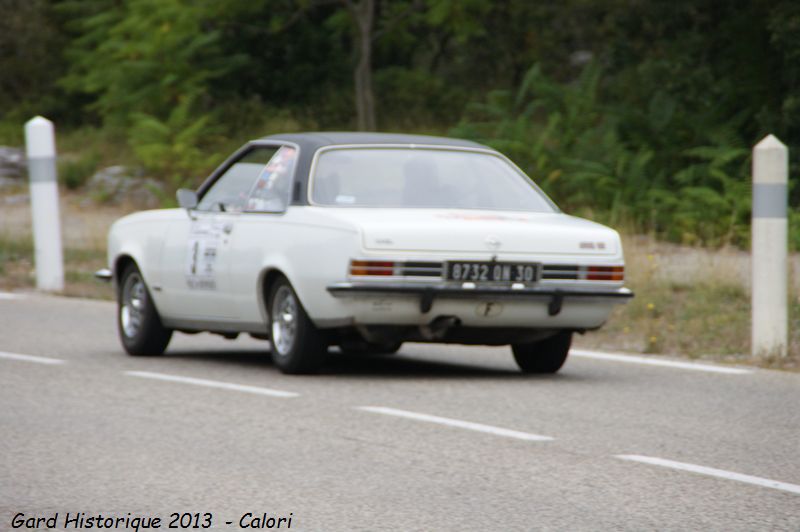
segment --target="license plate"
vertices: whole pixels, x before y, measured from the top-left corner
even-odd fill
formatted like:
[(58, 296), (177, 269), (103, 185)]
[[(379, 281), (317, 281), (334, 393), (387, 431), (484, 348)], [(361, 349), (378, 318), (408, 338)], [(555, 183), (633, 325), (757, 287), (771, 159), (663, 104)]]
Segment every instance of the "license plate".
[(447, 262), (446, 274), (447, 280), (469, 282), (527, 283), (533, 283), (539, 281), (540, 264), (531, 263), (463, 261)]

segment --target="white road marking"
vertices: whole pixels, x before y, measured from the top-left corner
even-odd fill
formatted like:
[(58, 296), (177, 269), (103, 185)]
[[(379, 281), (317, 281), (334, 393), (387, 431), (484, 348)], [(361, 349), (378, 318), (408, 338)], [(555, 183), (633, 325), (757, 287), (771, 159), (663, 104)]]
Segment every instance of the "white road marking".
[(298, 393), (291, 392), (255, 386), (244, 385), (196, 378), (141, 371), (126, 371), (125, 374), (131, 376), (173, 382), (183, 383), (222, 389), (275, 397), (290, 398), (299, 396)]
[(58, 364), (65, 364), (64, 360), (52, 358), (29, 355), (5, 352), (0, 352), (0, 358), (14, 360), (53, 365)]
[(549, 441), (554, 439), (551, 437), (517, 431), (493, 426), (447, 418), (385, 407), (367, 406), (357, 407), (357, 409), (365, 411), (434, 423), (502, 436), (507, 437), (530, 441)]
[(609, 353), (592, 351), (580, 349), (570, 349), (570, 355), (580, 357), (618, 362), (658, 366), (689, 370), (717, 373), (726, 374), (735, 374), (740, 375), (753, 373), (753, 370), (747, 369), (721, 366), (690, 362), (684, 362), (655, 358), (617, 353)]
[(13, 293), (7, 292), (0, 292), (0, 300), (11, 300), (24, 299), (25, 297), (24, 295), (20, 294)]
[(654, 457), (635, 455), (616, 455), (617, 458), (685, 471), (752, 484), (764, 487), (785, 491), (796, 494), (800, 494), (800, 485), (792, 484), (754, 476), (737, 473), (693, 464), (673, 461)]

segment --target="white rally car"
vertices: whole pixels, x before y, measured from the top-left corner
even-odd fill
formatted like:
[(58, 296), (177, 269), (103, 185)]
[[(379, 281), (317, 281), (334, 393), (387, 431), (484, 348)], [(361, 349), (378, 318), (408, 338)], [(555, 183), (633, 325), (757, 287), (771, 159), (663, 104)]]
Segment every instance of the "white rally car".
[(362, 133), (310, 133), (275, 135), (247, 143), (219, 167), (196, 191), (178, 190), (180, 208), (148, 211), (125, 216), (111, 227), (108, 243), (108, 268), (97, 275), (114, 281), (118, 301), (118, 329), (124, 349), (133, 356), (164, 353), (173, 332), (209, 331), (234, 339), (240, 332), (271, 341), (273, 362), (285, 373), (313, 372), (320, 367), (331, 344), (345, 352), (392, 353), (405, 341), (497, 345), (509, 345), (523, 372), (553, 373), (561, 367), (567, 357), (573, 333), (600, 328), (615, 305), (628, 300), (633, 294), (623, 286), (624, 262), (619, 233), (602, 225), (563, 214), (519, 168), (497, 151), (469, 141), (423, 136)]

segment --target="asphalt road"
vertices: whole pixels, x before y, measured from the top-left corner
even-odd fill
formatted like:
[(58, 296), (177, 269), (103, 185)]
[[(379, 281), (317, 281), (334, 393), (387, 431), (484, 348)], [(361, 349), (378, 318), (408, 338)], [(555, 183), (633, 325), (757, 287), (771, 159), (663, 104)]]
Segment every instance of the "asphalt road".
[(266, 343), (248, 339), (229, 341), (208, 335), (176, 335), (165, 357), (128, 358), (117, 344), (112, 303), (29, 295), (17, 298), (0, 293), (0, 530), (11, 529), (14, 516), (49, 517), (58, 512), (60, 529), (66, 513), (111, 516), (160, 516), (165, 530), (173, 513), (211, 513), (213, 528), (237, 530), (243, 515), (292, 518), (290, 530), (800, 530), (800, 375), (760, 369), (719, 373), (729, 367), (646, 365), (637, 360), (572, 356), (557, 376), (529, 377), (517, 373), (508, 348), (407, 345), (394, 357), (352, 358), (334, 354), (321, 376), (284, 377), (269, 362)]

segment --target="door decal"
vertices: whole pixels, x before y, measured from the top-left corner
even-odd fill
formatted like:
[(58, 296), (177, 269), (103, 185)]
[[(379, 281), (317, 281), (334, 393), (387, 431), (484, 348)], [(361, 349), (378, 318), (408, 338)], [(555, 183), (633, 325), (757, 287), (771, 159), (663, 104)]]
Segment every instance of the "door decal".
[(216, 290), (216, 261), (222, 234), (222, 223), (216, 221), (202, 220), (194, 220), (191, 225), (188, 242), (186, 268), (185, 272), (187, 285), (191, 290)]

